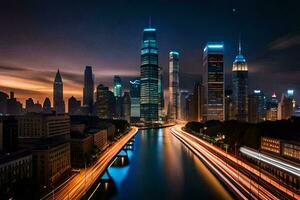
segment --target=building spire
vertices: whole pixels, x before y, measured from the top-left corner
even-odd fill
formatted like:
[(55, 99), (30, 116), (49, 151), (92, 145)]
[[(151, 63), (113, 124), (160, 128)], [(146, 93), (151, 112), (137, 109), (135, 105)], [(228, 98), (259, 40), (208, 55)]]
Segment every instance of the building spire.
[(149, 26), (148, 28), (151, 28), (151, 16), (149, 16), (149, 22), (148, 20)]
[(239, 55), (241, 55), (241, 36), (239, 34)]

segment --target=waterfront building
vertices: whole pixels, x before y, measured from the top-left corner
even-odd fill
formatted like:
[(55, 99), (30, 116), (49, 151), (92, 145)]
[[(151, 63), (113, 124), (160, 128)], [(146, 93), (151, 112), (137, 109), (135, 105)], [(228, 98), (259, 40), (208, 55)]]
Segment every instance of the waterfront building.
[(204, 98), (204, 110), (203, 108), (204, 114), (204, 120), (217, 120), (224, 121), (224, 46), (223, 42), (208, 42), (204, 49), (203, 58), (203, 76)]
[(179, 106), (179, 119), (182, 120), (186, 120), (187, 109), (186, 108), (186, 99), (189, 93), (188, 90), (182, 90), (180, 91)]
[(141, 121), (145, 123), (153, 123), (159, 120), (159, 96), (158, 92), (159, 90), (158, 86), (159, 78), (158, 52), (156, 36), (156, 28), (144, 28), (141, 49), (141, 90), (140, 106), (141, 112), (140, 111), (141, 117)]
[(203, 105), (204, 101), (203, 96), (203, 86), (201, 82), (201, 81), (194, 83), (193, 97), (194, 107), (194, 114), (193, 116), (194, 120), (199, 122), (203, 121)]
[(123, 101), (123, 107), (122, 105), (123, 109), (122, 108), (123, 112), (123, 119), (127, 120), (129, 123), (130, 121), (131, 112), (130, 114), (131, 108), (131, 98), (129, 92), (124, 92)]
[(168, 105), (169, 111), (169, 118), (170, 120), (174, 120), (178, 119), (179, 115), (178, 111), (179, 105), (179, 53), (175, 51), (171, 51), (169, 54), (169, 107)]
[(133, 81), (130, 81), (130, 97), (131, 101), (130, 114), (131, 117), (130, 121), (133, 122), (139, 122), (140, 118), (140, 81), (141, 80), (137, 79)]
[(164, 108), (165, 104), (164, 93), (164, 88), (163, 71), (163, 67), (161, 66), (159, 66), (158, 85), (158, 98), (159, 118), (160, 121), (164, 118), (165, 114)]

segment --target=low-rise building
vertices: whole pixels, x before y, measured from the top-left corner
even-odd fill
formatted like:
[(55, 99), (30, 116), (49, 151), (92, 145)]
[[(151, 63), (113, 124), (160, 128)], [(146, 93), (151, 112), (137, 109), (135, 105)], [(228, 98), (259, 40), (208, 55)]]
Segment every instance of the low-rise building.
[(30, 148), (32, 152), (33, 160), (33, 177), (41, 187), (53, 184), (68, 175), (71, 168), (70, 153), (70, 144), (69, 140), (70, 132), (70, 120), (68, 115), (62, 114), (57, 115), (55, 114), (28, 113), (23, 116), (18, 117), (18, 137), (21, 147)]
[(290, 141), (278, 139), (267, 137), (261, 137), (261, 145), (260, 149), (267, 152), (277, 154), (286, 158), (298, 161), (300, 161), (300, 143), (295, 141)]
[(79, 132), (71, 132), (71, 137), (70, 141), (71, 145), (71, 163), (73, 167), (84, 167), (85, 163), (89, 162), (91, 158), (91, 155), (93, 151), (93, 144), (94, 146), (93, 136)]
[(93, 144), (98, 148), (100, 149), (98, 150), (102, 150), (106, 148), (108, 143), (107, 136), (107, 129), (91, 129), (87, 131), (91, 136), (92, 134), (93, 140)]
[(0, 191), (4, 192), (8, 191), (12, 189), (16, 183), (20, 183), (22, 181), (30, 180), (32, 177), (32, 155), (30, 151), (26, 150), (18, 150), (20, 151), (13, 152), (13, 153), (0, 155)]

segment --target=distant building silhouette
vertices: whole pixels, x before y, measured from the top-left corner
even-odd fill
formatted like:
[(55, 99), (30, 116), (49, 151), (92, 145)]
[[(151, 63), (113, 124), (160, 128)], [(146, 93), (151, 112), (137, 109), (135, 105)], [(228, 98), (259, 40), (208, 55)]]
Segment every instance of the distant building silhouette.
[(63, 99), (63, 84), (61, 76), (59, 70), (58, 70), (56, 74), (53, 86), (53, 98), (54, 110), (57, 114), (64, 113), (65, 113), (65, 103)]
[(88, 110), (89, 114), (93, 114), (94, 106), (94, 78), (91, 66), (86, 66), (84, 73), (84, 80), (83, 97), (83, 105), (88, 107)]

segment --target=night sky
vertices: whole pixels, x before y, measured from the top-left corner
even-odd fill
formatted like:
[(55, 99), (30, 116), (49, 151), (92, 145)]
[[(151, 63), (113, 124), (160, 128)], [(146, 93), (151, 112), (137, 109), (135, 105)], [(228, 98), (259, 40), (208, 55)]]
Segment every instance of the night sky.
[(178, 50), (180, 54), (180, 66), (181, 70), (180, 79), (181, 89), (192, 89), (194, 82), (199, 79), (202, 65), (202, 52), (206, 41), (224, 41), (225, 49), (226, 87), (230, 86), (231, 77), (230, 73), (233, 61), (238, 49), (238, 39), (241, 34), (243, 53), (248, 61), (250, 89), (260, 88), (269, 96), (275, 90), (279, 96), (288, 88), (295, 89), (297, 98), (300, 99), (300, 22), (299, 1), (227, 1), (181, 1), (140, 1), (57, 1), (1, 0), (0, 8), (0, 90), (7, 92), (12, 90), (20, 101), (30, 97), (41, 102), (47, 96), (52, 99), (52, 84), (56, 70), (60, 69), (64, 84), (65, 99), (72, 95), (82, 99), (82, 92), (83, 72), (86, 65), (92, 65), (96, 78), (96, 84), (103, 83), (111, 87), (113, 75), (120, 75), (127, 88), (129, 80), (140, 75), (140, 47), (143, 28), (147, 27), (150, 15), (152, 19), (152, 26), (157, 28), (158, 43), (160, 52), (159, 61), (164, 68), (165, 74), (165, 89), (167, 86), (168, 54), (169, 50)]

